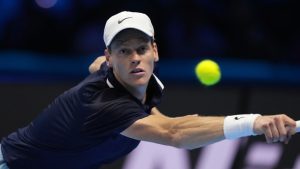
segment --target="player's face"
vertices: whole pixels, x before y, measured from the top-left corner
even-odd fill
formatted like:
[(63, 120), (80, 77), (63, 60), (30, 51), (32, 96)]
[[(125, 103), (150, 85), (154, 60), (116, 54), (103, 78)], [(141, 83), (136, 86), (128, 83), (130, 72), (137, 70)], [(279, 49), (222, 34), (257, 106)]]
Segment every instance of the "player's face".
[(145, 35), (140, 33), (135, 34), (135, 33), (132, 34), (128, 33), (122, 36), (124, 36), (120, 41), (111, 44), (111, 52), (106, 52), (109, 64), (113, 69), (114, 74), (118, 80), (122, 84), (126, 87), (134, 87), (132, 88), (147, 86), (150, 78), (153, 72), (154, 66), (154, 62), (158, 61), (158, 55), (157, 48), (156, 44), (148, 40), (145, 41)]

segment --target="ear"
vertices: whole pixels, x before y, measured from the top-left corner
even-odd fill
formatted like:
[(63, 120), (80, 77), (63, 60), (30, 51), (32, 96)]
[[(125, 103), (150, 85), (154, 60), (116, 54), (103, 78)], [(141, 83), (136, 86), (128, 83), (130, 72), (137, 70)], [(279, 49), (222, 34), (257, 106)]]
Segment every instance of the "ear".
[(110, 63), (111, 61), (111, 56), (109, 50), (106, 48), (104, 52), (106, 59), (107, 64), (110, 68), (112, 64)]
[(157, 45), (154, 41), (153, 43), (154, 57), (154, 61), (157, 62), (159, 61), (159, 58)]

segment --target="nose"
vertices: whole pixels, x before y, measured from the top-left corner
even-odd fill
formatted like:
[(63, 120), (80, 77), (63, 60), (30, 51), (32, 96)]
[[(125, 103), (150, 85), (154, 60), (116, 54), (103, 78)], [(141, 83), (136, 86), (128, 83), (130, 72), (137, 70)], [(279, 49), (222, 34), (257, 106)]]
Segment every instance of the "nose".
[(134, 64), (138, 64), (142, 61), (139, 59), (141, 59), (139, 54), (136, 52), (134, 52), (131, 59), (131, 63)]

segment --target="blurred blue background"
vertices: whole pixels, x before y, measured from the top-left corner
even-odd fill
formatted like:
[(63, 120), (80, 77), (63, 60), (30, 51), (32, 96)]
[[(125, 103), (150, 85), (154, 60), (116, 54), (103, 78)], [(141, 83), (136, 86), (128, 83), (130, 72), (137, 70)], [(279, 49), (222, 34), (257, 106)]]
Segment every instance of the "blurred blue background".
[(158, 44), (161, 61), (159, 65), (160, 75), (166, 82), (197, 83), (193, 70), (197, 62), (206, 58), (214, 59), (220, 64), (223, 74), (220, 85), (270, 84), (275, 85), (300, 85), (300, 30), (297, 22), (299, 14), (298, 1), (262, 0), (223, 1), (193, 0), (184, 1), (174, 0), (156, 0), (148, 1), (126, 0), (121, 1), (111, 0), (0, 0), (0, 82), (35, 81), (78, 80), (88, 74), (87, 67), (97, 56), (102, 55), (105, 47), (102, 38), (104, 25), (109, 16), (124, 10), (144, 12), (149, 15), (155, 28), (156, 39)]

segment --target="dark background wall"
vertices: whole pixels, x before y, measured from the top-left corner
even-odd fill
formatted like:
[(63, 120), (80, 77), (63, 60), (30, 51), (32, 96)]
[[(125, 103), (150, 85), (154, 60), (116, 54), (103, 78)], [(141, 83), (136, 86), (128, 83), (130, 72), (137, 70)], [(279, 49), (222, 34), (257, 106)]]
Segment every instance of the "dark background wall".
[(249, 0), (238, 1), (232, 0), (226, 1), (188, 0), (184, 1), (178, 0), (153, 0), (149, 1), (127, 0), (32, 0), (26, 1), (16, 0), (0, 0), (0, 50), (32, 51), (41, 53), (56, 54), (63, 54), (67, 57), (85, 56), (103, 53), (104, 45), (102, 39), (103, 28), (106, 20), (112, 15), (123, 10), (145, 12), (150, 16), (155, 27), (156, 38), (160, 48), (161, 57), (184, 57), (216, 56), (249, 59), (267, 60), (274, 62), (280, 62), (299, 63), (300, 30), (297, 21), (299, 14), (299, 2), (295, 0), (280, 1), (264, 0), (257, 1)]

